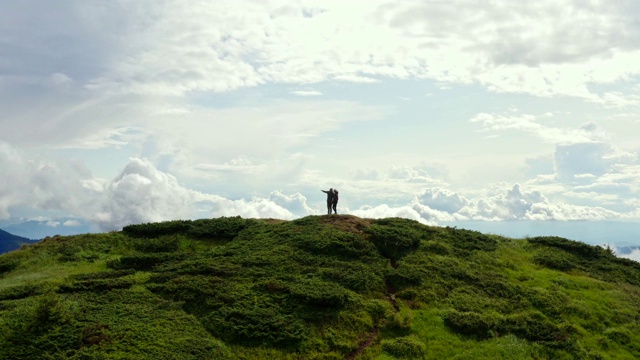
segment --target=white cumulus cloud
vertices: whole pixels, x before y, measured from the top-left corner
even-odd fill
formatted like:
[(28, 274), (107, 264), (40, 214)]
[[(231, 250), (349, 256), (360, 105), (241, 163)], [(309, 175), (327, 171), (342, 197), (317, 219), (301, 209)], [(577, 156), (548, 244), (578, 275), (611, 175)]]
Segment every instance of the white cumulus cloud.
[(173, 175), (158, 170), (149, 160), (133, 158), (118, 176), (105, 186), (101, 211), (93, 220), (99, 224), (102, 229), (107, 230), (119, 229), (128, 224), (154, 222), (179, 219), (192, 219), (204, 213), (212, 217), (231, 216), (241, 216), (247, 218), (265, 218), (292, 219), (314, 213), (307, 204), (304, 196), (298, 193), (288, 195), (276, 190), (266, 197), (256, 196), (250, 199), (230, 199), (217, 195), (199, 192), (181, 185)]
[(59, 161), (51, 161), (40, 158), (33, 158), (28, 156), (23, 152), (7, 143), (0, 141), (0, 167), (3, 171), (0, 183), (0, 219), (10, 218), (10, 208), (28, 206), (43, 210), (63, 210), (71, 212), (77, 212), (84, 208), (86, 204), (85, 199), (95, 195), (94, 191), (83, 186), (83, 180), (92, 177), (84, 166), (73, 162)]
[(270, 218), (290, 220), (297, 217), (290, 211), (268, 199), (257, 197), (247, 200), (246, 199), (232, 200), (220, 197), (209, 197), (211, 204), (211, 213), (212, 217), (229, 216), (240, 216), (246, 218)]
[(418, 198), (420, 203), (428, 206), (433, 209), (443, 211), (449, 213), (456, 213), (469, 203), (469, 200), (462, 196), (448, 189), (436, 188), (431, 188), (424, 191)]
[(162, 221), (167, 220), (191, 218), (195, 212), (195, 203), (199, 193), (181, 186), (175, 177), (157, 170), (148, 160), (132, 158), (119, 175), (104, 188), (104, 202), (100, 213), (93, 219), (105, 230), (112, 230), (121, 228), (126, 225), (130, 224)]
[(350, 211), (351, 214), (364, 218), (376, 218), (398, 217), (411, 219), (426, 223), (428, 222), (421, 216), (421, 214), (410, 206), (392, 207), (386, 204), (382, 204), (382, 205), (362, 207), (358, 209)]
[(503, 220), (598, 220), (617, 218), (625, 215), (600, 207), (579, 206), (560, 202), (552, 202), (540, 192), (536, 190), (530, 191), (524, 191), (518, 183), (505, 192), (488, 197), (476, 198), (458, 212), (459, 214), (474, 220), (498, 221)]
[(306, 197), (299, 193), (297, 193), (290, 195), (286, 195), (279, 191), (273, 191), (269, 196), (269, 200), (278, 205), (286, 209), (297, 216), (301, 216), (299, 217), (317, 213), (313, 209), (308, 206)]

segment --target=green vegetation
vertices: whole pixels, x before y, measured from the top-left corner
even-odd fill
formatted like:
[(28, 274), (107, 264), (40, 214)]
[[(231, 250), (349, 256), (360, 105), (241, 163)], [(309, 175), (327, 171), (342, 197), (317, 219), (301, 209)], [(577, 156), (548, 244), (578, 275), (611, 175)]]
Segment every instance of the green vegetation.
[(557, 237), (542, 237), (517, 240), (460, 229), (425, 226), (411, 220), (395, 218), (375, 220), (344, 215), (306, 217), (292, 221), (245, 219), (237, 217), (131, 225), (119, 232), (51, 238), (0, 256), (0, 359), (463, 359), (640, 359), (640, 263), (615, 257), (609, 250)]

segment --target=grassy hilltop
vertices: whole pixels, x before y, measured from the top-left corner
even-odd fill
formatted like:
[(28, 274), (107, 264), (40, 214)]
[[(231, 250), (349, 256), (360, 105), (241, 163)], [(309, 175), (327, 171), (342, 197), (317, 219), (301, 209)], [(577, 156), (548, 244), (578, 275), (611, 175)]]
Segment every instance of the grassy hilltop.
[(608, 250), (557, 237), (542, 237), (517, 240), (460, 229), (425, 226), (410, 220), (395, 218), (374, 220), (342, 215), (307, 217), (292, 221), (244, 219), (239, 217), (133, 225), (112, 233), (49, 238), (0, 257), (0, 359), (636, 359), (640, 358), (640, 263), (616, 257)]

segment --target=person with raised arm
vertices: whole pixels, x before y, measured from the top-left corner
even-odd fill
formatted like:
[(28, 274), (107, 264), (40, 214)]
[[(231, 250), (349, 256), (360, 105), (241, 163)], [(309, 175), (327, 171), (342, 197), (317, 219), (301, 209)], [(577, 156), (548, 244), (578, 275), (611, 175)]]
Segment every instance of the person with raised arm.
[(332, 211), (332, 207), (334, 198), (334, 193), (332, 188), (331, 187), (328, 191), (322, 190), (321, 191), (327, 194), (327, 207), (328, 215), (330, 215)]

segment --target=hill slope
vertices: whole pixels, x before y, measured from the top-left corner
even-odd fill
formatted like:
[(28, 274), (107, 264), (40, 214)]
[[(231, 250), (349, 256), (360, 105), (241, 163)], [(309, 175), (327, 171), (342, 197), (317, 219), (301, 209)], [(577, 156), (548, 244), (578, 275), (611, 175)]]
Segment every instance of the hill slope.
[(0, 229), (0, 254), (12, 251), (17, 249), (24, 244), (29, 244), (34, 242), (29, 239), (12, 234)]
[(122, 232), (51, 238), (0, 257), (0, 359), (339, 359), (640, 359), (640, 263), (616, 257), (604, 249), (556, 237), (514, 240), (461, 229), (424, 226), (414, 221), (395, 218), (374, 220), (342, 215), (307, 217), (292, 221), (229, 218), (172, 222), (127, 226)]

